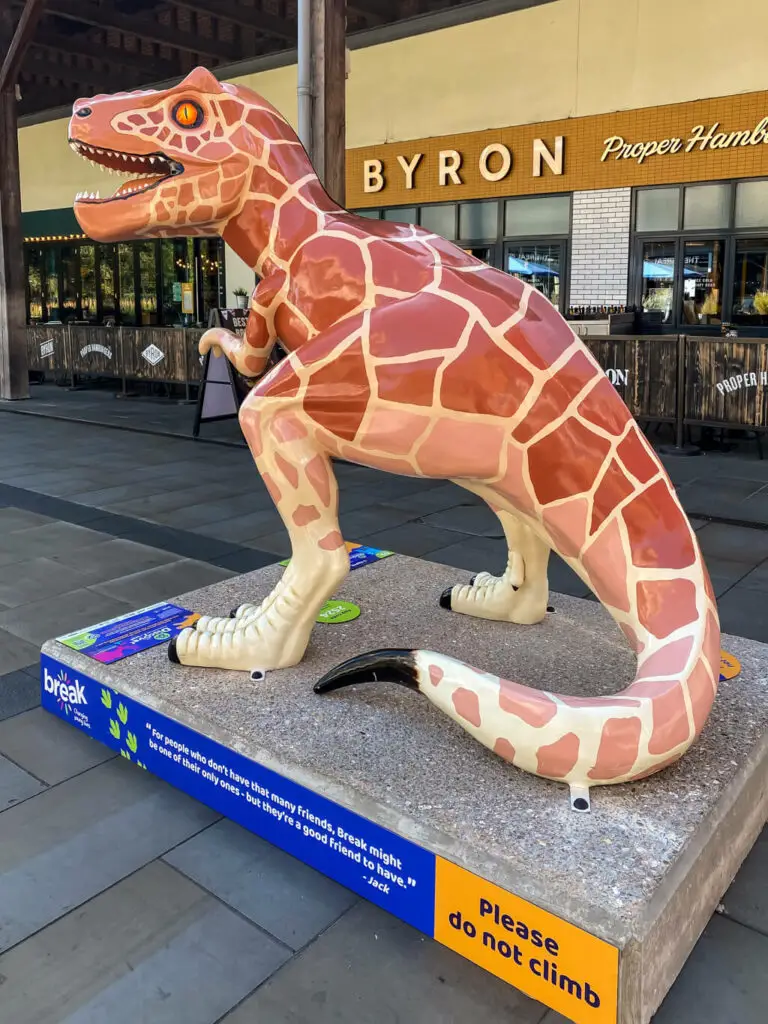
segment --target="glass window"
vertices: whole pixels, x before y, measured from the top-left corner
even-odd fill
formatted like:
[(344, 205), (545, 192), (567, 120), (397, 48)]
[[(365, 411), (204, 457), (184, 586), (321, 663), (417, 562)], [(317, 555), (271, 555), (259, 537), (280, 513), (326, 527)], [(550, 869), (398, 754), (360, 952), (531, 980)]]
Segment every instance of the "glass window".
[(504, 232), (506, 236), (529, 236), (561, 234), (565, 235), (569, 234), (570, 224), (570, 196), (549, 196), (507, 200), (505, 204), (505, 221)]
[(736, 323), (753, 323), (755, 317), (768, 317), (768, 239), (737, 240), (736, 247), (733, 288), (732, 315)]
[(139, 266), (139, 299), (140, 321), (142, 325), (156, 325), (158, 321), (157, 266), (157, 251), (155, 243), (151, 241), (137, 243)]
[(48, 321), (60, 322), (61, 314), (59, 304), (59, 285), (60, 251), (58, 247), (48, 247), (43, 250), (44, 256), (45, 278), (45, 304), (47, 308)]
[(428, 231), (436, 233), (447, 239), (452, 240), (456, 238), (456, 204), (442, 204), (434, 206), (426, 206), (421, 208), (421, 226)]
[(94, 244), (81, 244), (80, 249), (80, 288), (81, 318), (94, 324), (97, 319), (96, 255), (96, 248)]
[(223, 292), (223, 244), (220, 239), (199, 239), (198, 259), (199, 263), (199, 283), (198, 322), (207, 322), (209, 314), (211, 309), (224, 307), (225, 303)]
[(170, 326), (192, 322), (194, 313), (184, 312), (183, 303), (183, 285), (191, 286), (192, 282), (194, 261), (193, 239), (165, 239), (161, 243), (162, 291), (162, 306), (161, 317), (162, 323)]
[(28, 310), (28, 320), (39, 323), (43, 318), (43, 250), (35, 246), (27, 246), (27, 280)]
[(460, 205), (459, 234), (460, 239), (496, 239), (498, 234), (498, 203), (494, 201), (486, 201)]
[(130, 325), (136, 325), (136, 305), (134, 259), (134, 246), (130, 243), (119, 243), (118, 248), (120, 321), (121, 324)]
[(117, 299), (115, 269), (115, 263), (117, 252), (115, 244), (99, 244), (97, 248), (99, 264), (101, 312), (102, 323), (114, 325), (117, 317)]
[(371, 219), (381, 219), (381, 213), (379, 209), (360, 209), (362, 210), (353, 211), (359, 216)]
[(62, 285), (61, 302), (61, 316), (65, 323), (80, 318), (79, 303), (79, 274), (78, 251), (77, 247), (69, 245), (61, 246)]
[(721, 320), (722, 279), (724, 242), (720, 240), (686, 241), (684, 245), (683, 284), (683, 304), (681, 322), (685, 325), (719, 324)]
[(505, 253), (504, 269), (512, 275), (527, 282), (544, 294), (556, 307), (560, 306), (561, 295), (562, 255), (562, 248), (559, 244), (543, 245), (508, 246)]
[(492, 262), (492, 255), (491, 248), (487, 246), (464, 248), (464, 252), (490, 265)]
[(384, 219), (387, 221), (405, 224), (416, 224), (418, 216), (418, 212), (416, 207), (399, 207), (384, 210)]
[(768, 180), (754, 181), (737, 183), (735, 222), (736, 228), (744, 228), (768, 226)]
[(706, 185), (686, 187), (684, 199), (684, 228), (688, 230), (697, 229), (726, 228), (729, 224), (730, 212), (731, 186), (727, 184)]
[(643, 312), (661, 312), (663, 323), (672, 319), (674, 285), (676, 262), (676, 244), (673, 240), (663, 242), (648, 242), (643, 245), (643, 253), (642, 296), (641, 301)]
[(641, 190), (637, 192), (636, 227), (637, 232), (677, 230), (679, 213), (679, 187)]

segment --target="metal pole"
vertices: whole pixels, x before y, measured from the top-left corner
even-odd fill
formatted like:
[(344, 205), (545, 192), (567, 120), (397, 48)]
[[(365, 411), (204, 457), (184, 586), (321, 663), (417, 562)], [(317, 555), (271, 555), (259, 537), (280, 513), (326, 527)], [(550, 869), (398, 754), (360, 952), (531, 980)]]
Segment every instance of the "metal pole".
[(312, 0), (298, 0), (297, 20), (298, 29), (298, 132), (300, 140), (308, 153), (312, 154), (312, 119), (313, 115), (312, 72)]

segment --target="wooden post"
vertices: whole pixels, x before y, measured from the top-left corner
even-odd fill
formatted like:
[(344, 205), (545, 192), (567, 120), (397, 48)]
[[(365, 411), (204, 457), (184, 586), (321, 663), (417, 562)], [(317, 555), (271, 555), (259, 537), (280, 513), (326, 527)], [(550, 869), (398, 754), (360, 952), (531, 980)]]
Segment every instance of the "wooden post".
[(312, 30), (311, 35), (313, 110), (312, 145), (311, 157), (316, 170), (331, 197), (342, 206), (345, 202), (345, 156), (346, 28), (346, 0), (312, 0)]
[(20, 65), (43, 10), (43, 0), (27, 0), (14, 32), (10, 12), (5, 9), (0, 16), (0, 41), (9, 45), (3, 47), (4, 56), (0, 70), (0, 206), (0, 400), (29, 398), (28, 368), (27, 360), (23, 236), (21, 222), (21, 190), (19, 165), (16, 87)]
[(14, 91), (4, 90), (0, 92), (0, 163), (3, 186), (0, 190), (0, 399), (24, 399), (29, 397), (26, 337), (25, 293), (19, 164), (17, 133), (16, 100)]

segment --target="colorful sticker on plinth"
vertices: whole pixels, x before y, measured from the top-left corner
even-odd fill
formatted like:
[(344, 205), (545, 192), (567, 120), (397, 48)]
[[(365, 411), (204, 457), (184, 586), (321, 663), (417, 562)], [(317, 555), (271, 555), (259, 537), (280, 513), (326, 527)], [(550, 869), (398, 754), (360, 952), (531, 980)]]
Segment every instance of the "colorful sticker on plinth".
[(423, 932), (432, 935), (435, 899), (435, 857), (431, 852), (311, 790), (45, 655), (41, 656), (42, 706), (172, 785)]
[(619, 951), (608, 943), (447, 861), (436, 857), (434, 938), (527, 994), (553, 1008), (577, 1024), (615, 1024), (617, 1017)]
[(728, 652), (721, 650), (720, 676), (719, 681), (729, 680), (734, 678), (740, 674), (741, 670), (741, 662)]
[(316, 621), (320, 623), (340, 623), (352, 621), (360, 616), (361, 612), (360, 607), (350, 602), (336, 600), (332, 600), (325, 605), (318, 614)]
[(168, 602), (164, 602), (88, 627), (83, 630), (56, 638), (59, 643), (103, 664), (111, 664), (166, 642), (177, 636), (183, 629), (192, 626), (201, 616)]
[[(346, 546), (350, 559), (350, 567), (352, 570), (378, 562), (395, 554), (391, 551), (367, 546), (351, 542), (346, 542)], [(291, 559), (284, 559), (279, 564), (284, 567), (288, 567)]]

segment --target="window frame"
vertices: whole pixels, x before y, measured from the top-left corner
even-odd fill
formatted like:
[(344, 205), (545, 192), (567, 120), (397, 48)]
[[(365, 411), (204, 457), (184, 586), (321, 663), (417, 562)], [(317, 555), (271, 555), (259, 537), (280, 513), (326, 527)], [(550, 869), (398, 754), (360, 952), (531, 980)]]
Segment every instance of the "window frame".
[[(721, 334), (722, 324), (732, 324), (734, 274), (737, 242), (751, 239), (765, 239), (768, 245), (768, 227), (741, 229), (735, 227), (736, 198), (738, 185), (745, 182), (768, 181), (768, 175), (747, 178), (727, 178), (699, 181), (690, 181), (633, 187), (631, 203), (631, 232), (628, 301), (638, 309), (642, 309), (642, 251), (644, 242), (676, 242), (676, 267), (673, 296), (675, 316), (661, 328), (663, 333), (698, 333), (708, 335)], [(685, 241), (716, 239), (722, 239), (724, 244), (721, 313), (721, 325), (686, 325), (682, 317), (682, 254)], [(685, 189), (692, 186), (723, 184), (730, 186), (729, 216), (728, 225), (723, 228), (684, 229)], [(677, 226), (664, 231), (641, 232), (636, 229), (638, 196), (642, 192), (675, 187), (681, 191)], [(740, 336), (748, 337), (765, 336), (766, 326), (739, 323), (735, 326)]]

